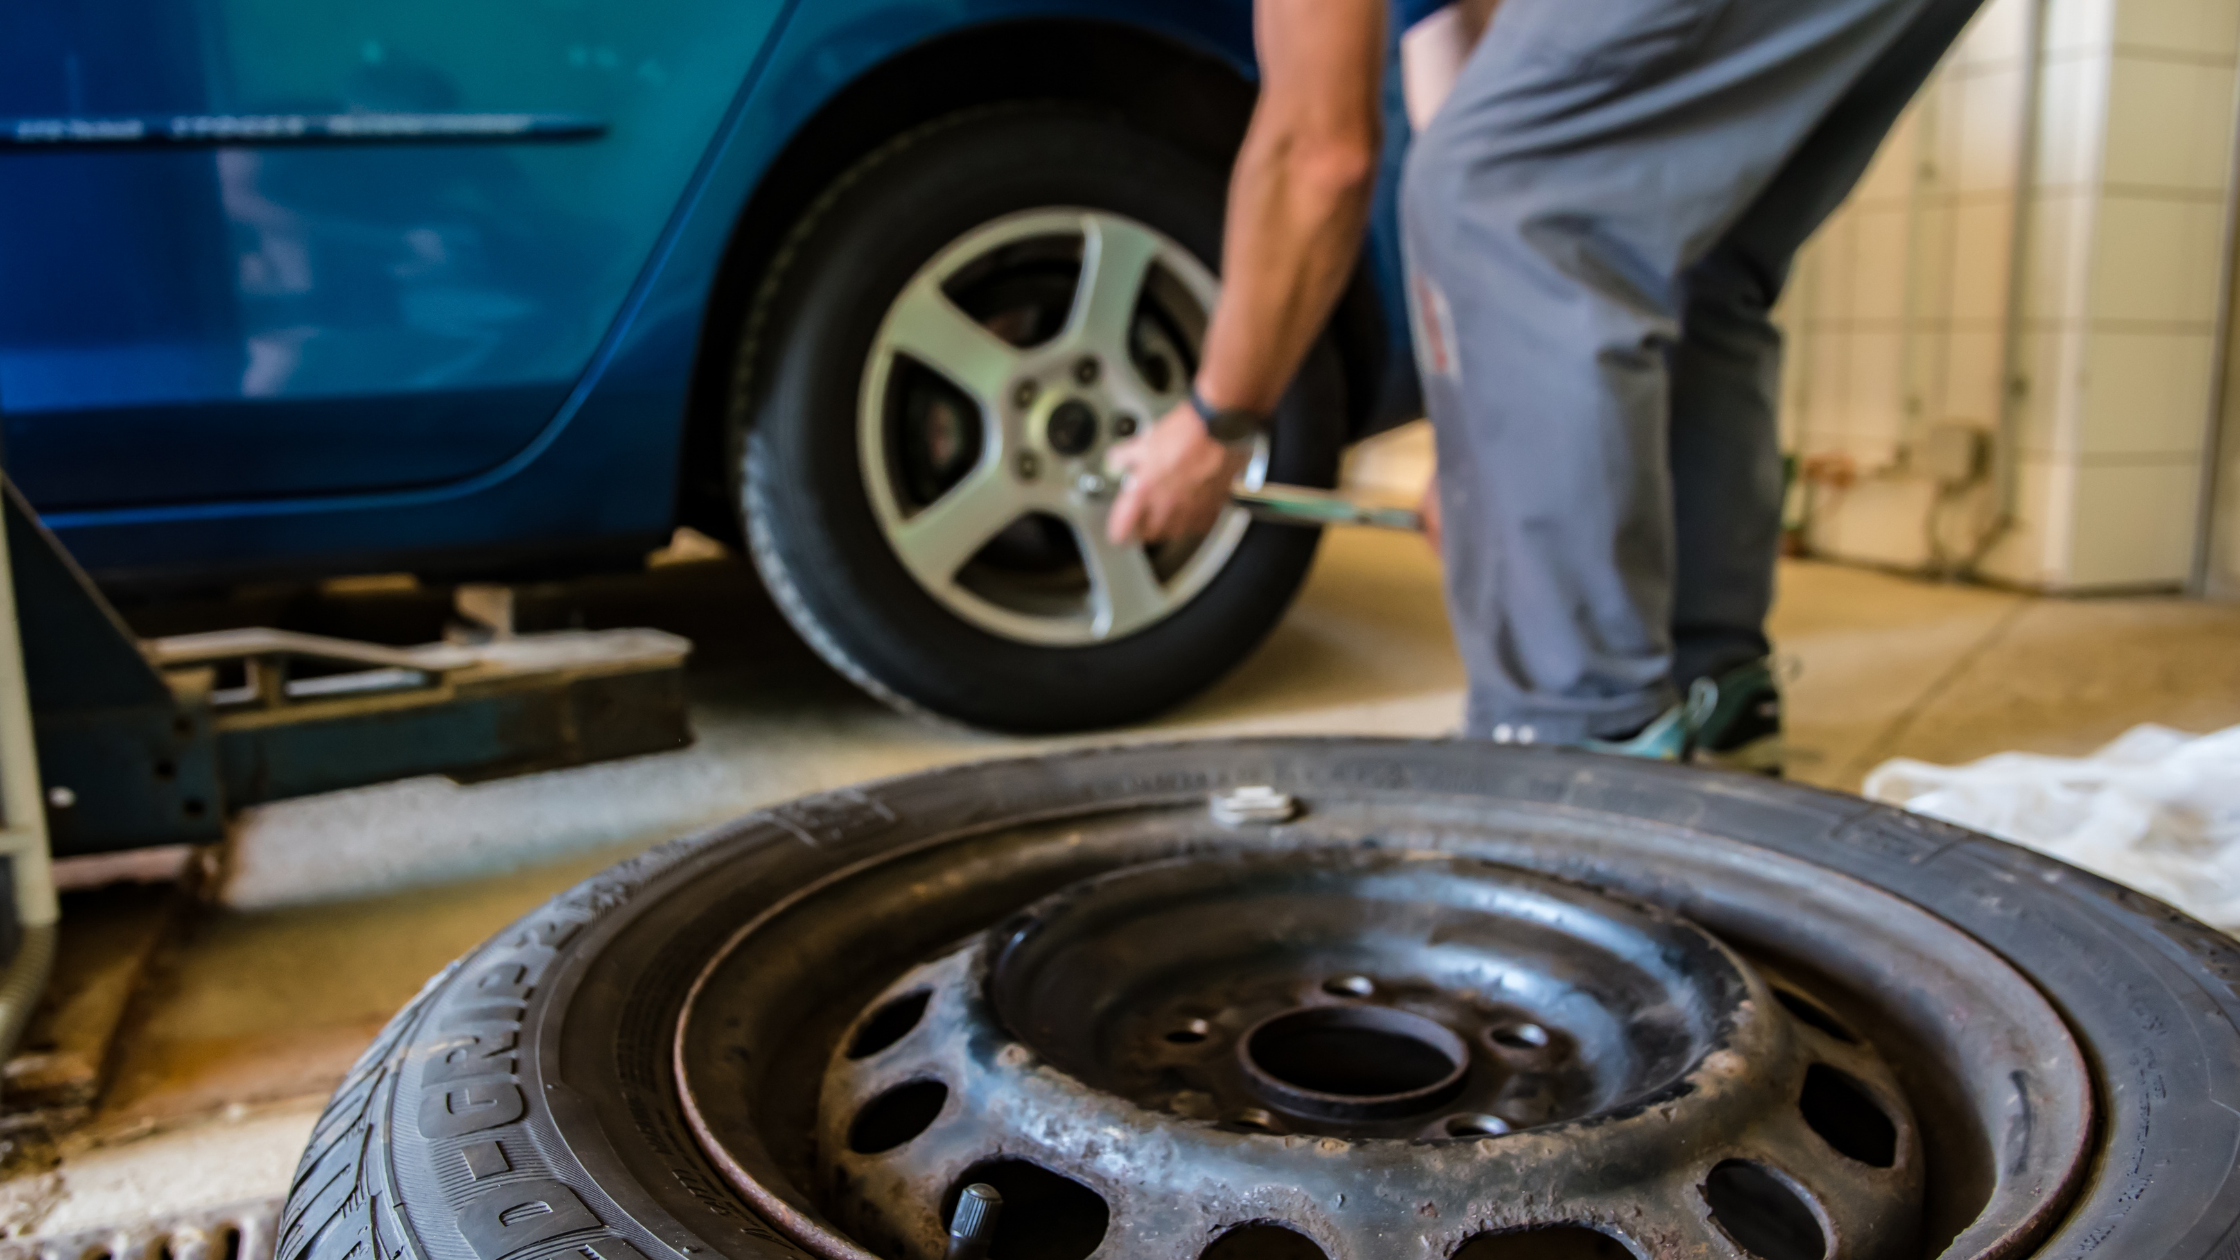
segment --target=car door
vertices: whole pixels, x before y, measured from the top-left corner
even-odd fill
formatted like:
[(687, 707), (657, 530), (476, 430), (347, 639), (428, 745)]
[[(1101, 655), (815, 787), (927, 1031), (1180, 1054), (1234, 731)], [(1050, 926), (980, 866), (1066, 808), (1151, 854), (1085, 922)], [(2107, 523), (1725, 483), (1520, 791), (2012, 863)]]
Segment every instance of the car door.
[(500, 464), (537, 438), (584, 376), (789, 0), (14, 0), (0, 7), (0, 404), (9, 469), (43, 510), (336, 494), (458, 480)]

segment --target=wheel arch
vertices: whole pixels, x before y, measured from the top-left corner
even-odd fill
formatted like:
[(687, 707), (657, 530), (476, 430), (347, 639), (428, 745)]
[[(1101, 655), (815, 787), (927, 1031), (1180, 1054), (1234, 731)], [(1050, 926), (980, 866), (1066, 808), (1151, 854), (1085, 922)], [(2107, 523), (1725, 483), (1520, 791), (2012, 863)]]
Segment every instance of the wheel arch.
[[(1246, 69), (1206, 49), (1152, 28), (1092, 19), (1036, 18), (977, 25), (912, 46), (858, 76), (801, 125), (766, 170), (735, 220), (705, 307), (693, 364), (678, 471), (679, 521), (730, 543), (741, 540), (725, 458), (731, 357), (757, 292), (786, 233), (832, 181), (883, 143), (928, 120), (975, 107), (1040, 100), (1110, 108), (1150, 133), (1227, 167), (1241, 143), (1257, 90)], [(1369, 422), (1389, 355), (1386, 319), (1366, 262), (1352, 280), (1331, 323), (1344, 371), (1349, 431), (1358, 436)]]

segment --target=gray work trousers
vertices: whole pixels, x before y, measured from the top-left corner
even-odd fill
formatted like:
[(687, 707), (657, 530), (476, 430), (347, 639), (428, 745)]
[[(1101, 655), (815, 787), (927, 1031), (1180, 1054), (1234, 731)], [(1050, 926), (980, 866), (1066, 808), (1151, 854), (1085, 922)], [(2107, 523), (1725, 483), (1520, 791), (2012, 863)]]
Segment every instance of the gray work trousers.
[(1468, 734), (1560, 744), (1627, 733), (1657, 716), (1689, 681), (1764, 654), (1784, 484), (1775, 422), (1781, 343), (1769, 317), (1795, 251), (1853, 187), (1897, 118), (1981, 0), (1505, 0), (1450, 96), (1409, 154), (1401, 196), (1412, 318), (1428, 410), (1436, 431), (1450, 615), (1469, 677)]

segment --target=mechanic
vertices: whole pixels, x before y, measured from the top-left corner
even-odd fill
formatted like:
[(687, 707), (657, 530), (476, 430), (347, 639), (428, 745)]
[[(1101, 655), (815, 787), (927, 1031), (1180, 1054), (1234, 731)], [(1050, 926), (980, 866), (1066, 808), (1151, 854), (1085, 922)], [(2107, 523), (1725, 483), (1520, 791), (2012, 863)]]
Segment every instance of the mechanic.
[[(1781, 340), (1769, 317), (1796, 250), (1852, 188), (1899, 115), (1981, 0), (1495, 0), (1448, 12), (1402, 0), (1401, 23), (1436, 15), (1449, 45), (1485, 27), (1408, 155), (1401, 191), (1414, 345), (1436, 441), (1438, 474), (1426, 507), (1445, 560), (1447, 604), (1469, 677), (1466, 735), (1778, 769), (1779, 702), (1764, 627), (1772, 596), (1784, 481), (1775, 421)], [(1255, 17), (1262, 90), (1233, 173), (1226, 220), (1224, 282), (1190, 400), (1111, 457), (1128, 478), (1108, 518), (1113, 538), (1158, 540), (1207, 530), (1265, 421), (1347, 284), (1370, 210), (1378, 153), (1388, 0), (1258, 0)], [(1410, 97), (1421, 107), (1440, 96), (1439, 56), (1411, 59)]]

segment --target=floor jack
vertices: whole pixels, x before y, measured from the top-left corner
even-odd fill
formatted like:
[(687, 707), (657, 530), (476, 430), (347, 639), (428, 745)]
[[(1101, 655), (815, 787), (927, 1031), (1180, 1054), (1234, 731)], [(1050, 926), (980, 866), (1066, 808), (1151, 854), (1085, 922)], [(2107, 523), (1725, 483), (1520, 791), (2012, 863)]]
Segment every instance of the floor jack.
[[(680, 748), (691, 742), (681, 673), (692, 644), (651, 628), (514, 634), (504, 587), (463, 588), (457, 612), (480, 625), (475, 642), (399, 647), (260, 627), (138, 639), (11, 485), (3, 483), (6, 546), (0, 550), (0, 987), (0, 1061), (17, 1047), (56, 961), (55, 863), (101, 875), (174, 851), (180, 860), (222, 839), (231, 813), (259, 803), (428, 774), (470, 781)], [(59, 1071), (63, 1087), (17, 1087), (43, 1074), (9, 1072), (15, 1106), (56, 1106), (56, 1096), (95, 1089), (103, 1053), (92, 1050), (87, 1071)]]
[(512, 635), (499, 625), (484, 643), (397, 647), (258, 627), (146, 640), (136, 638), (10, 485), (4, 505), (48, 829), (56, 857), (218, 840), (229, 813), (259, 803), (432, 773), (470, 781), (683, 747), (690, 742), (681, 680), (690, 642), (650, 628)]

